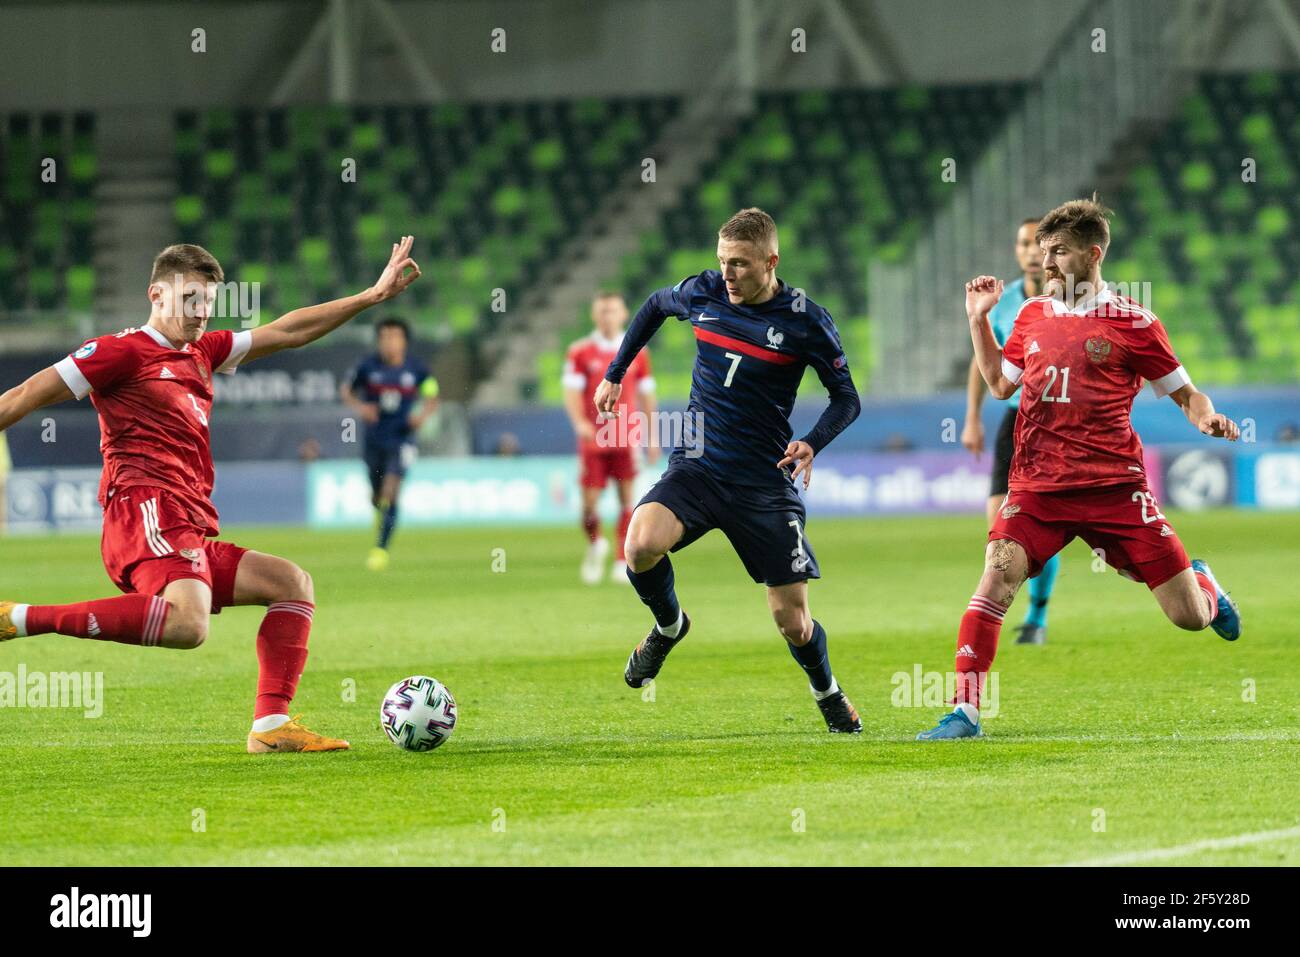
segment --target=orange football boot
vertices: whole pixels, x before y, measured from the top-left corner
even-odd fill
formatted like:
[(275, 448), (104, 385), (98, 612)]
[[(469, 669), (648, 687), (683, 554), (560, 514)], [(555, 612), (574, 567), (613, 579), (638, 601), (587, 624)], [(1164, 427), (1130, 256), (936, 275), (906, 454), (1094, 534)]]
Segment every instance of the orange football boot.
[(10, 601), (0, 601), (0, 641), (5, 641), (13, 639), (17, 637), (17, 630), (11, 616), (12, 612), (17, 603)]
[(290, 752), (317, 752), (346, 750), (351, 749), (347, 740), (329, 738), (315, 733), (298, 723), (302, 715), (295, 715), (292, 719), (272, 730), (264, 732), (250, 732), (247, 741), (247, 753)]

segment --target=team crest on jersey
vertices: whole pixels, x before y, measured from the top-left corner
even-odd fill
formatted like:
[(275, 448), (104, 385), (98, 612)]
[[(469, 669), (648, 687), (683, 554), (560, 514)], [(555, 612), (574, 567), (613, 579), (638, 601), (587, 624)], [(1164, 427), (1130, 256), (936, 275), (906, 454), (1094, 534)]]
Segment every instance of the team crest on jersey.
[(784, 335), (773, 327), (770, 326), (767, 332), (768, 347), (772, 349), (779, 349), (784, 340)]
[(209, 371), (207, 366), (203, 362), (199, 361), (195, 363), (201, 378), (206, 385), (209, 379)]
[(178, 554), (183, 558), (192, 562), (197, 562), (199, 558), (200, 552), (198, 548), (183, 548), (178, 550)]
[(1001, 510), (1001, 516), (1004, 520), (1008, 520), (1011, 518), (1021, 510), (1021, 506), (1014, 504), (1007, 504)]
[(92, 341), (85, 344), (73, 353), (73, 358), (78, 360), (88, 358), (96, 352), (97, 343)]
[(1112, 345), (1109, 341), (1102, 338), (1089, 338), (1085, 340), (1084, 347), (1089, 359), (1094, 363), (1100, 364), (1106, 362), (1112, 350)]

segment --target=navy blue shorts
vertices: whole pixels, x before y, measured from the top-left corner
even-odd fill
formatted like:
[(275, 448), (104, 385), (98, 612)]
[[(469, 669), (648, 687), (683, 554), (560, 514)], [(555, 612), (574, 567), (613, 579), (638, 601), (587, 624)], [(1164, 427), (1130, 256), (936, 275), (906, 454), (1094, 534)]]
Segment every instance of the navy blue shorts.
[(671, 510), (685, 528), (684, 535), (671, 551), (675, 552), (687, 546), (712, 529), (720, 529), (727, 537), (753, 580), (772, 587), (821, 577), (813, 549), (804, 534), (806, 512), (803, 502), (791, 483), (772, 487), (724, 486), (700, 466), (680, 462), (672, 464), (639, 503), (656, 502)]
[(374, 494), (378, 495), (384, 478), (391, 474), (403, 479), (416, 456), (416, 448), (414, 443), (404, 443), (394, 444), (376, 444), (366, 443), (364, 447), (364, 458)]

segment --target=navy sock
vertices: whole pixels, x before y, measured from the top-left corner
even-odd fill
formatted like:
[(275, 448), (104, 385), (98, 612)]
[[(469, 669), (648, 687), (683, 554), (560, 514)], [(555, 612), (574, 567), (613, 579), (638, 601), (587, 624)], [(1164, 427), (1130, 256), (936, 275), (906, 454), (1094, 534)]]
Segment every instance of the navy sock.
[(391, 503), (384, 512), (380, 532), (378, 543), (378, 547), (386, 549), (395, 528), (397, 519), (397, 507), (396, 503)]
[(828, 657), (826, 632), (818, 621), (813, 620), (812, 637), (806, 644), (800, 647), (789, 644), (790, 653), (808, 675), (811, 685), (816, 691), (823, 692), (831, 688), (833, 679)]
[(674, 588), (675, 584), (674, 573), (669, 557), (666, 555), (648, 571), (638, 573), (633, 571), (631, 567), (627, 567), (627, 576), (644, 604), (649, 608), (659, 626), (669, 628), (677, 622), (681, 612)]

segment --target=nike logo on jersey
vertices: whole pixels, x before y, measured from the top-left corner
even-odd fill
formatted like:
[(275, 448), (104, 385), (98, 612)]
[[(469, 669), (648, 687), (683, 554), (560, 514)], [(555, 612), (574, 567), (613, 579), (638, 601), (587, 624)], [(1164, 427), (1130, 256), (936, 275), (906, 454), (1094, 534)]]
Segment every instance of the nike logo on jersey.
[(172, 379), (177, 378), (168, 368), (164, 366), (159, 376), (160, 379)]
[(1040, 348), (1036, 340), (1033, 340), (1027, 350), (1026, 355), (1031, 355), (1036, 353), (1040, 351)]
[(701, 322), (710, 321), (716, 321), (721, 317), (710, 317), (703, 311), (697, 321)]

